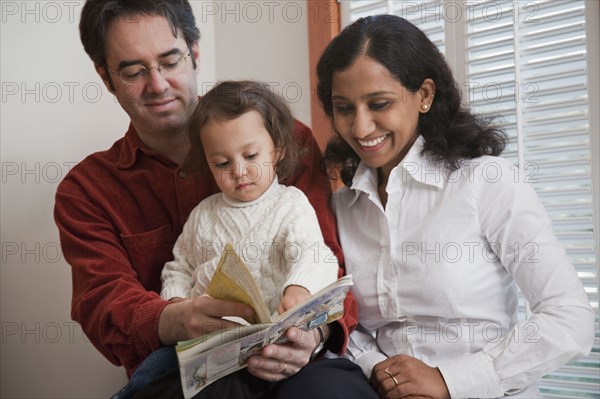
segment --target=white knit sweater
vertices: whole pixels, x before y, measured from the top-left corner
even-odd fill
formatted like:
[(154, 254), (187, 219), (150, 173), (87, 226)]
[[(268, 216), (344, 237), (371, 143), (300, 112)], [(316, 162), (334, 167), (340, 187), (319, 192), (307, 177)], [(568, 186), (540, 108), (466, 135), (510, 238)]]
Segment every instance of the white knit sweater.
[(226, 243), (232, 243), (236, 251), (247, 265), (255, 279), (266, 303), (273, 314), (276, 310), (284, 290), (288, 285), (298, 285), (304, 287), (312, 294), (336, 280), (338, 268), (337, 260), (324, 241), (315, 212), (305, 195), (298, 188), (280, 185), (275, 179), (269, 189), (254, 201), (243, 202), (227, 198), (221, 193), (206, 198), (191, 213), (173, 249), (174, 260), (166, 263), (161, 275), (162, 283), (161, 297), (165, 299), (176, 297), (189, 297), (203, 294), (217, 266)]

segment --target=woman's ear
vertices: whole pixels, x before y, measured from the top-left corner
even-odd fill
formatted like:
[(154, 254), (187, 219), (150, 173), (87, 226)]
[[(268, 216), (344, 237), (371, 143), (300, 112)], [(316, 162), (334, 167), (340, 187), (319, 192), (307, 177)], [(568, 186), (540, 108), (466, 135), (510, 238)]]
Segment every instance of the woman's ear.
[(435, 83), (431, 78), (426, 78), (423, 82), (419, 90), (421, 100), (420, 107), (420, 113), (427, 113), (431, 107), (433, 102), (436, 88)]

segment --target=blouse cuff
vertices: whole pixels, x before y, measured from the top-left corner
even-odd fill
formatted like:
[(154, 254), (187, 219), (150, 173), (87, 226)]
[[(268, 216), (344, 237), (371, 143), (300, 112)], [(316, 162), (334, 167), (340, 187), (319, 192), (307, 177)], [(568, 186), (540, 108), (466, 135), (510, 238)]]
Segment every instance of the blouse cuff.
[(364, 355), (354, 359), (352, 359), (356, 364), (360, 366), (363, 372), (367, 379), (370, 379), (372, 371), (375, 365), (387, 359), (387, 356), (379, 352), (368, 352), (364, 354)]
[(451, 361), (437, 365), (446, 383), (451, 398), (495, 398), (505, 396), (501, 387), (491, 359), (483, 352), (476, 352), (476, 353)]

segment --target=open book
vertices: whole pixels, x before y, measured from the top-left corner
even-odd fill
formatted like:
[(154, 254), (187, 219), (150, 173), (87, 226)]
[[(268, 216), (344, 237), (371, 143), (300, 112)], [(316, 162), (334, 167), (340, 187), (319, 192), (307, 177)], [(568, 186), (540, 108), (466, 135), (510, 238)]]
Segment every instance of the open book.
[(223, 299), (247, 304), (255, 310), (258, 324), (245, 325), (208, 334), (192, 340), (179, 342), (176, 347), (184, 396), (189, 399), (211, 383), (222, 377), (247, 366), (247, 359), (268, 344), (285, 340), (285, 331), (292, 325), (304, 330), (310, 330), (322, 324), (329, 323), (340, 318), (343, 314), (343, 302), (352, 283), (352, 276), (345, 276), (278, 316), (271, 318), (269, 310), (264, 302), (254, 279), (240, 257), (236, 254), (231, 245), (227, 244), (215, 273), (207, 289), (207, 294), (216, 299)]

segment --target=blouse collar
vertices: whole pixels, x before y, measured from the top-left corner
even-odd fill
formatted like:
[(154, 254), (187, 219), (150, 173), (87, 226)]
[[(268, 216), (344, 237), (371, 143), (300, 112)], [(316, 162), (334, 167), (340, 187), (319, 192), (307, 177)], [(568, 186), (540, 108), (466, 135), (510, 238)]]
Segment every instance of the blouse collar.
[[(407, 183), (411, 179), (420, 183), (438, 188), (443, 188), (447, 179), (447, 172), (442, 163), (436, 162), (426, 154), (422, 154), (424, 143), (423, 137), (419, 135), (402, 161), (395, 167), (391, 170), (386, 190), (390, 193), (394, 191), (396, 187), (401, 187)], [(371, 195), (377, 193), (378, 176), (377, 169), (368, 166), (361, 161), (355, 173), (350, 189), (355, 190), (355, 195), (350, 204), (351, 205), (356, 201), (361, 192)]]

